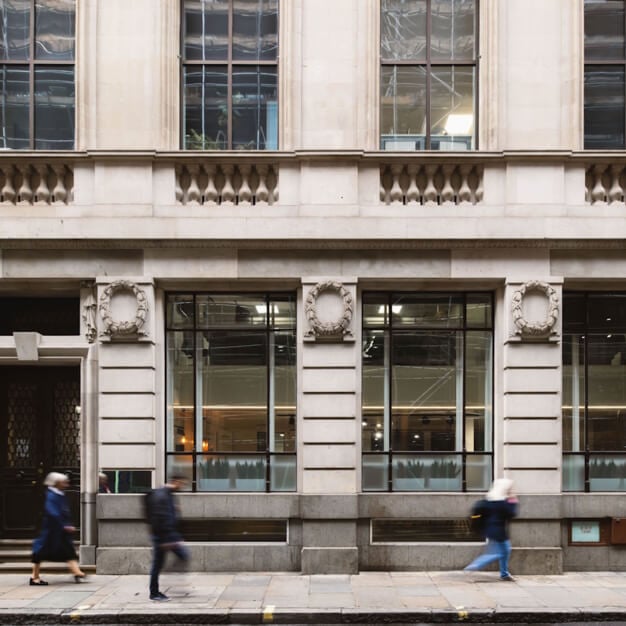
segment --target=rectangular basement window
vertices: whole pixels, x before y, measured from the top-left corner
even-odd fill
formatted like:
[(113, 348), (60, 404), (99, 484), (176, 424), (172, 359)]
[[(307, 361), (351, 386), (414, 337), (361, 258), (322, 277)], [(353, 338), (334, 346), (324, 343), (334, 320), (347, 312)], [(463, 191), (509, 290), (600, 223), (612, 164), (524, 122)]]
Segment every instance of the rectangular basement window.
[(287, 543), (287, 520), (247, 519), (183, 519), (181, 523), (181, 533), (187, 542), (229, 542), (262, 543), (266, 542)]
[(462, 542), (484, 542), (483, 538), (477, 534), (471, 532), (468, 519), (429, 519), (407, 520), (395, 519), (391, 520), (385, 519), (371, 519), (371, 543), (378, 543)]

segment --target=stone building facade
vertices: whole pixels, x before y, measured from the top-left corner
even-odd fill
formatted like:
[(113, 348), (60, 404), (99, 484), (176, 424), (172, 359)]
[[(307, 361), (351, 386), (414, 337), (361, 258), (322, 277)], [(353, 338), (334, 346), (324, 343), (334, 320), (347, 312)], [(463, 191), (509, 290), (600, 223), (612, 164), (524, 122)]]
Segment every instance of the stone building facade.
[[(180, 496), (195, 570), (295, 570), (309, 573), (461, 568), (481, 548), (465, 524), (469, 509), (495, 476), (514, 478), (523, 507), (512, 529), (514, 573), (550, 573), (581, 569), (622, 569), (626, 562), (619, 520), (626, 515), (626, 273), (624, 179), (624, 35), (609, 26), (624, 19), (624, 2), (613, 0), (131, 0), (4, 0), (3, 150), (0, 154), (0, 385), (3, 537), (33, 536), (41, 476), (51, 469), (71, 471), (83, 563), (95, 563), (99, 573), (146, 572), (151, 557), (140, 493), (176, 472), (189, 477), (189, 492)], [(102, 470), (113, 493), (97, 493)]]

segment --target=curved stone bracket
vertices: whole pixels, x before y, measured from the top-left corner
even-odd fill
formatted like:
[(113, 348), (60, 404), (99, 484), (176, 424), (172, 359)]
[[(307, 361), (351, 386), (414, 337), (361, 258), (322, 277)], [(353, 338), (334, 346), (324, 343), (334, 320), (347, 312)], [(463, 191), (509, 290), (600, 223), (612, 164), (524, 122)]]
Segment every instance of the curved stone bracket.
[[(515, 327), (515, 334), (521, 338), (544, 338), (557, 333), (555, 328), (559, 313), (559, 297), (557, 291), (548, 283), (536, 280), (532, 280), (523, 284), (518, 290), (514, 292), (512, 299), (512, 314)], [(548, 310), (546, 318), (542, 321), (536, 322), (530, 322), (523, 317), (523, 302), (525, 295), (529, 292), (539, 292), (544, 294), (548, 301)]]
[[(354, 300), (350, 291), (339, 281), (330, 280), (319, 282), (309, 290), (305, 300), (305, 316), (309, 324), (310, 328), (304, 335), (305, 340), (312, 340), (341, 341), (354, 339), (351, 328), (352, 319), (354, 310)], [(321, 322), (318, 316), (317, 303), (318, 296), (324, 292), (332, 292), (342, 299), (343, 311), (341, 315), (337, 320), (329, 322)]]
[[(145, 291), (132, 282), (127, 280), (116, 280), (108, 285), (104, 290), (100, 297), (99, 310), (103, 323), (102, 335), (112, 338), (121, 337), (144, 336), (148, 334), (144, 327), (146, 321), (148, 309), (148, 300)], [(111, 310), (111, 302), (114, 296), (121, 291), (131, 292), (135, 296), (136, 302), (136, 309), (134, 318), (127, 320), (116, 320), (112, 317)]]

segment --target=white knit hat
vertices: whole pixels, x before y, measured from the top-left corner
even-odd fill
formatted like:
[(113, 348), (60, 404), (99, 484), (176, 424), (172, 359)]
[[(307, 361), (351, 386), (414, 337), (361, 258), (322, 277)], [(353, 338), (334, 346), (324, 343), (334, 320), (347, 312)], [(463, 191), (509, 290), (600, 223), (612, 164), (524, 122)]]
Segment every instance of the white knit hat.
[(511, 494), (513, 483), (512, 479), (500, 478), (494, 481), (486, 497), (488, 501), (504, 500), (508, 498)]
[(57, 472), (50, 472), (46, 477), (44, 481), (44, 485), (49, 486), (56, 486), (58, 483), (68, 481), (69, 483), (69, 477), (65, 474)]

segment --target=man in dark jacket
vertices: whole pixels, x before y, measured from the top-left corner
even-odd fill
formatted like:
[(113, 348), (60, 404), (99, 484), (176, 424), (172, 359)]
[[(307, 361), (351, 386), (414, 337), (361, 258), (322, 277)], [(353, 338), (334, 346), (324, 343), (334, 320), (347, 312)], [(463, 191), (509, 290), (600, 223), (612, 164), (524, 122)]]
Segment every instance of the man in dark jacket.
[(481, 502), (480, 513), (485, 519), (483, 532), (488, 542), (486, 550), (466, 567), (464, 571), (476, 571), (499, 559), (500, 571), (500, 581), (514, 581), (508, 570), (508, 563), (511, 552), (511, 544), (508, 533), (508, 521), (516, 516), (518, 511), (518, 501), (513, 490), (513, 482), (508, 479), (496, 479), (493, 484), (485, 501)]
[(165, 561), (167, 551), (173, 552), (183, 563), (187, 563), (189, 559), (189, 553), (178, 530), (179, 517), (173, 494), (184, 487), (186, 479), (180, 476), (172, 476), (164, 486), (154, 490), (150, 493), (147, 511), (151, 531), (153, 547), (153, 557), (150, 575), (150, 599), (156, 601), (169, 601), (168, 597), (159, 591), (159, 576)]

